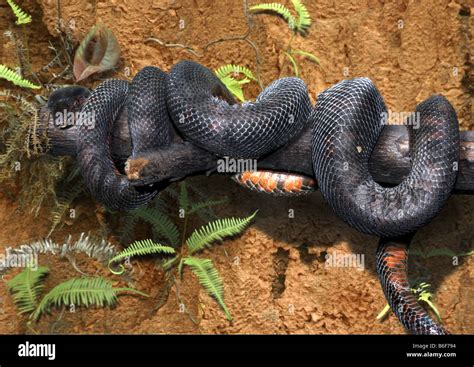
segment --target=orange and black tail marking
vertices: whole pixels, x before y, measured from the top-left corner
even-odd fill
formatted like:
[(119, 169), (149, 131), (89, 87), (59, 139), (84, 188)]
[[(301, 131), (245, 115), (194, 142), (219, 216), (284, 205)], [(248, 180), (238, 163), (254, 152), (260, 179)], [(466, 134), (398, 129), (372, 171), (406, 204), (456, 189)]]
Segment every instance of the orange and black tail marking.
[(443, 335), (448, 333), (443, 327), (435, 322), (427, 312), (418, 302), (409, 285), (407, 272), (408, 248), (412, 238), (412, 235), (395, 238), (381, 238), (376, 256), (376, 269), (386, 298), (393, 311), (404, 326), (414, 334), (434, 334)]
[(313, 192), (317, 186), (315, 180), (309, 177), (295, 174), (284, 173), (269, 171), (246, 171), (233, 176), (234, 181), (235, 181), (243, 186), (252, 190), (277, 196), (293, 196), (304, 195)]

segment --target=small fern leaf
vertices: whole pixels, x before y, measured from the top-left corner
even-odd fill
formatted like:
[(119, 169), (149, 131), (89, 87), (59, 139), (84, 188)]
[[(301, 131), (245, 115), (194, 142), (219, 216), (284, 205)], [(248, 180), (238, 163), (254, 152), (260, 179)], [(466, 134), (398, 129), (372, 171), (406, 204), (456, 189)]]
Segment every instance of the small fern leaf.
[(176, 262), (177, 262), (180, 257), (179, 255), (163, 262), (161, 266), (166, 271), (170, 270), (172, 266), (174, 266)]
[(243, 94), (242, 85), (239, 81), (229, 76), (225, 76), (225, 77), (220, 78), (221, 81), (225, 86), (234, 96), (238, 98), (239, 101), (244, 102), (245, 98)]
[(0, 63), (0, 78), (6, 79), (7, 80), (18, 86), (33, 89), (37, 89), (41, 88), (40, 86), (33, 83), (29, 81), (24, 79), (18, 74), (4, 65)]
[(182, 280), (183, 275), (184, 259), (182, 258), (179, 263), (178, 266), (178, 275)]
[(299, 70), (298, 65), (295, 58), (293, 57), (291, 53), (285, 52), (284, 53), (290, 61), (291, 63), (296, 77), (299, 77)]
[(10, 6), (13, 12), (17, 19), (16, 22), (17, 25), (21, 25), (30, 23), (32, 20), (31, 16), (24, 11), (12, 0), (7, 0), (8, 5)]
[(129, 243), (132, 239), (134, 236), (135, 227), (137, 223), (138, 218), (134, 215), (132, 214), (128, 214), (130, 215), (125, 216), (123, 225), (118, 231), (118, 237), (121, 243)]
[(43, 279), (49, 273), (49, 269), (46, 267), (39, 267), (35, 270), (28, 266), (23, 271), (6, 283), (10, 291), (13, 295), (14, 302), (18, 308), (20, 314), (29, 313), (33, 312), (37, 306), (39, 297), (44, 288)]
[(437, 318), (441, 323), (442, 320), (440, 314), (438, 310), (432, 301), (433, 294), (430, 291), (430, 289), (431, 285), (424, 282), (421, 282), (417, 287), (413, 288), (412, 287), (412, 291), (417, 297), (418, 301), (421, 301), (427, 304), (432, 310), (435, 314)]
[(208, 224), (194, 231), (191, 236), (187, 239), (187, 243), (190, 254), (192, 254), (207, 247), (210, 247), (213, 242), (217, 240), (221, 240), (225, 237), (232, 236), (241, 233), (258, 212), (256, 210), (253, 214), (245, 218), (229, 218), (219, 219)]
[(192, 205), (189, 211), (189, 215), (197, 212), (203, 209), (215, 206), (221, 205), (227, 202), (229, 200), (225, 199), (221, 199), (223, 200), (210, 200), (206, 201), (198, 202)]
[(64, 216), (69, 209), (74, 200), (84, 191), (84, 186), (83, 181), (79, 180), (70, 188), (65, 190), (61, 198), (58, 199), (58, 203), (54, 210), (51, 213), (52, 219), (52, 223), (47, 237), (50, 237), (57, 227), (61, 222)]
[(127, 248), (120, 252), (112, 258), (109, 262), (109, 269), (112, 273), (117, 274), (122, 274), (125, 270), (124, 266), (120, 263), (120, 272), (111, 269), (111, 264), (136, 256), (140, 256), (152, 254), (175, 254), (175, 249), (171, 247), (162, 245), (158, 243), (156, 243), (149, 239), (146, 240), (136, 241)]
[(296, 55), (300, 55), (305, 57), (317, 63), (318, 64), (320, 64), (320, 59), (312, 53), (301, 50), (293, 50), (292, 49), (291, 54)]
[(117, 293), (127, 291), (147, 297), (148, 295), (132, 288), (114, 288), (112, 284), (109, 280), (99, 277), (94, 278), (73, 278), (58, 285), (45, 295), (34, 312), (30, 317), (34, 320), (38, 320), (43, 313), (50, 311), (52, 306), (71, 305), (88, 307), (94, 305), (101, 307), (114, 306), (117, 302)]
[(151, 207), (157, 210), (163, 209), (167, 207), (167, 203), (165, 202), (164, 197), (163, 195), (157, 194), (151, 202)]
[(165, 215), (158, 210), (148, 207), (137, 209), (134, 213), (138, 217), (144, 220), (148, 223), (152, 225), (154, 231), (161, 235), (172, 245), (177, 245), (179, 238), (179, 232), (177, 226)]
[(184, 181), (180, 183), (180, 190), (178, 198), (179, 206), (180, 204), (180, 209), (183, 209), (186, 214), (188, 210), (190, 205), (189, 198), (189, 194), (188, 192), (186, 183)]
[(178, 191), (174, 188), (171, 186), (168, 187), (162, 191), (163, 193), (167, 195), (171, 198), (177, 200), (179, 195)]
[[(438, 310), (434, 303), (431, 300), (433, 295), (429, 290), (431, 285), (423, 282), (417, 286), (411, 289), (412, 293), (414, 294), (418, 301), (421, 301), (427, 304), (435, 314), (439, 322), (442, 322), (442, 319)], [(386, 304), (383, 310), (382, 310), (375, 319), (380, 320), (386, 316), (391, 309), (389, 305), (390, 304)]]
[(229, 64), (220, 67), (216, 70), (215, 71), (216, 75), (220, 78), (222, 78), (226, 76), (231, 76), (236, 77), (240, 74), (241, 74), (248, 78), (248, 79), (256, 81), (256, 79), (251, 70), (245, 67), (238, 65), (233, 64)]
[(208, 293), (210, 295), (214, 298), (223, 310), (228, 320), (233, 320), (224, 302), (224, 288), (222, 279), (221, 279), (217, 270), (210, 259), (201, 259), (194, 257), (187, 257), (183, 259), (184, 264), (190, 267), (192, 271), (197, 277), (200, 283)]
[(426, 257), (443, 256), (454, 257), (458, 255), (453, 251), (447, 248), (436, 248), (429, 250), (426, 256)]
[(296, 22), (294, 31), (303, 34), (303, 35), (307, 33), (309, 28), (311, 25), (311, 20), (310, 15), (306, 7), (302, 4), (300, 0), (291, 0), (294, 7), (298, 15)]
[(264, 4), (260, 4), (254, 5), (249, 7), (249, 10), (255, 12), (272, 12), (276, 13), (282, 17), (289, 24), (290, 29), (294, 30), (296, 26), (296, 21), (294, 17), (291, 13), (289, 9), (283, 5), (278, 3), (266, 3)]
[[(204, 207), (206, 208), (202, 208), (196, 212), (199, 217), (206, 223), (213, 220), (217, 219), (217, 215), (213, 211), (212, 207)], [(188, 186), (192, 192), (198, 196), (200, 200), (205, 201), (207, 200), (207, 194), (201, 191), (201, 189), (195, 186), (191, 186), (188, 182)], [(225, 200), (228, 201), (228, 197), (225, 197), (221, 200)]]

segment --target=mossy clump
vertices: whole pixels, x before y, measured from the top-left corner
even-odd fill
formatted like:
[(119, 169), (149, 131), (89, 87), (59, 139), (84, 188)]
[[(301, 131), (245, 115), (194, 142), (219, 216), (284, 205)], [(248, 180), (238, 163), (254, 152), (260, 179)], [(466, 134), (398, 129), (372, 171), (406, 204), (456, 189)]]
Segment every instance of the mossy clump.
[(34, 131), (37, 125), (38, 113), (38, 103), (27, 101), (26, 97), (17, 97), (10, 94), (0, 95), (0, 183), (2, 187), (3, 194), (12, 199), (18, 200), (20, 209), (27, 209), (37, 215), (44, 204), (48, 201), (54, 205), (58, 205), (56, 193), (56, 186), (61, 181), (72, 164), (72, 160), (68, 157), (54, 157), (44, 153), (44, 146)]

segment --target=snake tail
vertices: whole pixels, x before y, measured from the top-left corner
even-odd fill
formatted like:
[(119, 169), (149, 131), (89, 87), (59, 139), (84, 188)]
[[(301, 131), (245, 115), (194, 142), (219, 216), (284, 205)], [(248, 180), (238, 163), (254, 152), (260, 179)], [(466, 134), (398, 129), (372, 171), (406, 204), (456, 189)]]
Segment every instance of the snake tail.
[(244, 187), (260, 193), (270, 194), (274, 196), (296, 196), (305, 195), (314, 192), (317, 187), (316, 181), (309, 177), (303, 175), (263, 170), (259, 170), (257, 171), (246, 171), (232, 176), (232, 179), (239, 184)]
[(421, 307), (412, 291), (408, 281), (408, 250), (413, 234), (407, 235), (395, 238), (381, 238), (376, 254), (376, 270), (383, 290), (386, 298), (392, 310), (406, 329), (415, 334), (424, 335), (443, 335), (448, 334), (446, 329), (434, 321), (425, 309)]

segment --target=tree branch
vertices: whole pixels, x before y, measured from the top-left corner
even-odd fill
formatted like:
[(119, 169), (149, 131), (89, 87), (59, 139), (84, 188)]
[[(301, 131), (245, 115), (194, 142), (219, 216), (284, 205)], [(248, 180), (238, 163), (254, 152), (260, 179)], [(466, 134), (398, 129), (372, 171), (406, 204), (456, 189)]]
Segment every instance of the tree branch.
[[(190, 175), (214, 173), (217, 169), (218, 157), (188, 142), (184, 142), (181, 138), (176, 137), (172, 144), (129, 160), (125, 169), (131, 181), (138, 185), (144, 185), (154, 182), (180, 180)], [(375, 180), (382, 184), (398, 184), (408, 174), (411, 168), (409, 153), (408, 133), (404, 126), (387, 125), (384, 129), (370, 160), (370, 170)], [(311, 127), (308, 126), (286, 146), (258, 161), (258, 169), (266, 169), (284, 172), (293, 172), (313, 176), (311, 145)], [(47, 136), (47, 142), (43, 139), (46, 151), (53, 155), (75, 155), (77, 138), (77, 126), (72, 126), (66, 130), (58, 127), (51, 121), (40, 117), (37, 132), (38, 137)], [(455, 188), (457, 192), (468, 193), (474, 193), (474, 131), (463, 131), (461, 137), (459, 170)], [(126, 108), (124, 108), (115, 123), (111, 143), (111, 154), (118, 167), (123, 167), (131, 153), (131, 147)]]

